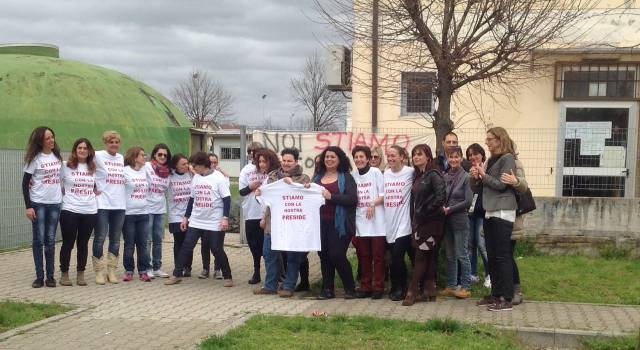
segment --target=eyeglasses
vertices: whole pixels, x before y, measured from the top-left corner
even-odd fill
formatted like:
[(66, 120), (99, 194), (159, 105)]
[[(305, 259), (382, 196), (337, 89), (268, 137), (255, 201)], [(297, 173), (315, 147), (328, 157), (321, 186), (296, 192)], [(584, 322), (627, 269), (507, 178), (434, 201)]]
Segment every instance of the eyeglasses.
[(156, 153), (156, 156), (159, 157), (167, 157), (167, 154), (163, 153)]
[(497, 138), (495, 137), (488, 137), (484, 140), (488, 142), (489, 141), (495, 140)]

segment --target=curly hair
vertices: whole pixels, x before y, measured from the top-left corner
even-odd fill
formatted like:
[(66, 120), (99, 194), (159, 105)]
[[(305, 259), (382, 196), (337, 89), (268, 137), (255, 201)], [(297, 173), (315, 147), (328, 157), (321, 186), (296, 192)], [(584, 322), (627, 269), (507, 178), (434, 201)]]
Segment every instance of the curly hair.
[(88, 155), (86, 161), (87, 167), (90, 173), (94, 173), (96, 169), (95, 156), (95, 151), (91, 143), (88, 139), (84, 138), (79, 138), (73, 143), (72, 151), (66, 164), (68, 168), (73, 169), (77, 169), (78, 163), (77, 149), (80, 144), (84, 143), (88, 151)]
[(320, 155), (320, 161), (318, 165), (318, 174), (321, 175), (326, 172), (325, 158), (327, 152), (331, 152), (335, 153), (338, 158), (339, 162), (337, 169), (338, 172), (345, 173), (351, 173), (352, 167), (349, 159), (346, 155), (344, 151), (340, 148), (336, 146), (328, 146)]
[(263, 148), (257, 150), (255, 154), (255, 159), (257, 160), (257, 164), (259, 167), (259, 161), (260, 157), (264, 158), (268, 164), (268, 168), (266, 172), (269, 173), (274, 170), (278, 169), (281, 165), (277, 155), (274, 151), (269, 149)]

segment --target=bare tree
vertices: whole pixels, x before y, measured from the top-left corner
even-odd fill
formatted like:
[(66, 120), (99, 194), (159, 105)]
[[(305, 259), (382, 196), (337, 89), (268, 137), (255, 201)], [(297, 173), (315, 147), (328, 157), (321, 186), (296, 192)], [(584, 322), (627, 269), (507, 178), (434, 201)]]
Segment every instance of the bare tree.
[[(455, 127), (451, 117), (451, 103), (455, 93), (467, 85), (490, 95), (497, 93), (507, 94), (516, 86), (547, 70), (551, 61), (545, 59), (545, 55), (553, 55), (553, 49), (570, 48), (595, 25), (594, 18), (602, 15), (604, 11), (594, 11), (600, 5), (598, 0), (343, 0), (314, 0), (320, 14), (354, 45), (354, 61), (369, 62), (369, 66), (354, 67), (355, 83), (376, 87), (379, 98), (397, 99), (398, 87), (402, 72), (432, 72), (434, 77), (430, 84), (438, 105), (434, 112), (425, 116), (439, 139)], [(374, 80), (374, 68), (384, 73)]]
[(187, 79), (179, 83), (178, 87), (174, 89), (173, 95), (175, 102), (195, 127), (201, 128), (213, 123), (218, 123), (229, 119), (233, 114), (232, 106), (234, 101), (233, 97), (224, 87), (219, 81), (213, 80), (209, 77), (207, 73), (196, 69), (190, 75)]
[(307, 58), (305, 65), (299, 77), (291, 79), (290, 88), (292, 96), (296, 104), (308, 111), (312, 130), (316, 131), (323, 130), (333, 130), (342, 124), (346, 116), (346, 102), (344, 96), (335, 92), (328, 90), (326, 85), (325, 68), (317, 53)]

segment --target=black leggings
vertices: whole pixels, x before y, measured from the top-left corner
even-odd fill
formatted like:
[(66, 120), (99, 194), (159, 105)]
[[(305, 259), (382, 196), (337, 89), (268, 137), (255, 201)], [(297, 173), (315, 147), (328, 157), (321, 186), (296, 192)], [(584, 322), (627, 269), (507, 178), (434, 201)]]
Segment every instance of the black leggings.
[(264, 237), (264, 233), (263, 229), (259, 226), (260, 220), (258, 219), (256, 220), (245, 220), (245, 229), (247, 241), (253, 258), (254, 269), (254, 273), (260, 274), (260, 263), (262, 255)]
[(96, 224), (97, 218), (97, 214), (80, 214), (65, 210), (62, 210), (60, 214), (60, 225), (63, 241), (60, 252), (60, 270), (63, 272), (68, 272), (70, 263), (71, 253), (75, 244), (77, 244), (77, 271), (84, 271), (86, 266), (88, 255), (88, 243), (92, 232)]
[(321, 262), (321, 266), (323, 290), (328, 291), (334, 291), (334, 286), (335, 272), (337, 271), (343, 283), (345, 292), (355, 292), (355, 282), (353, 278), (352, 268), (346, 256), (347, 250), (351, 241), (351, 235), (345, 235), (341, 238), (335, 228), (334, 221), (321, 220), (321, 250), (318, 254)]
[(394, 243), (391, 244), (391, 263), (390, 268), (391, 290), (394, 291), (398, 289), (407, 290), (407, 267), (405, 261), (405, 254), (407, 254), (411, 248), (411, 235), (407, 235), (396, 239)]
[(182, 277), (184, 268), (186, 266), (186, 262), (192, 259), (193, 251), (198, 239), (202, 236), (207, 236), (210, 250), (220, 265), (222, 273), (224, 279), (232, 279), (228, 258), (223, 248), (224, 244), (224, 239), (225, 233), (221, 231), (212, 231), (190, 227), (187, 230), (186, 236), (182, 245), (180, 251), (174, 270), (173, 275), (177, 277)]
[(511, 236), (513, 227), (513, 223), (496, 217), (490, 217), (484, 221), (483, 226), (485, 234), (485, 238), (488, 257), (490, 275), (492, 284), (492, 295), (495, 297), (502, 297), (510, 302), (514, 294), (513, 279), (514, 272), (513, 268), (513, 253), (511, 243)]
[(513, 262), (513, 284), (516, 285), (520, 285), (520, 279), (519, 270), (516, 262), (515, 255), (515, 248), (517, 241), (515, 240), (511, 240), (512, 264)]

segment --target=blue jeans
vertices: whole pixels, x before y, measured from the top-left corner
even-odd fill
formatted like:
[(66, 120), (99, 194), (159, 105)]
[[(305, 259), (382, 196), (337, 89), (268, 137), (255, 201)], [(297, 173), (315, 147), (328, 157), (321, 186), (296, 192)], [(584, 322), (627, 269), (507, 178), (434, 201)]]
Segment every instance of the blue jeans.
[(266, 271), (265, 282), (263, 288), (274, 292), (278, 290), (277, 289), (278, 279), (281, 273), (280, 268), (280, 263), (279, 258), (280, 252), (271, 250), (271, 235), (266, 233), (264, 234), (263, 255), (265, 262), (265, 267)]
[(484, 237), (480, 234), (483, 224), (483, 218), (481, 217), (469, 216), (469, 221), (470, 225), (469, 246), (471, 270), (471, 275), (478, 276), (478, 250), (485, 269), (485, 276), (489, 275), (488, 268), (487, 254), (486, 250)]
[(468, 244), (469, 240), (469, 223), (465, 213), (464, 217), (459, 217), (455, 216), (447, 218), (445, 237), (444, 237), (447, 261), (447, 288), (455, 288), (458, 280), (458, 265), (460, 265), (461, 271), (460, 281), (462, 289), (470, 290), (470, 272), (471, 268), (469, 258)]
[(103, 248), (105, 239), (108, 232), (109, 239), (108, 252), (116, 256), (119, 256), (119, 247), (125, 215), (125, 209), (98, 209), (97, 218), (97, 223), (95, 229), (95, 234), (93, 244), (93, 256), (100, 259), (103, 255)]
[(287, 259), (286, 278), (283, 284), (283, 289), (289, 291), (294, 292), (298, 278), (299, 271), (300, 265), (307, 253), (305, 252), (287, 252)]
[(46, 275), (47, 279), (54, 279), (55, 245), (56, 231), (59, 219), (61, 204), (47, 204), (33, 203), (33, 207), (36, 217), (32, 224), (33, 233), (32, 242), (32, 250), (37, 279), (44, 279), (43, 258), (43, 249), (46, 266)]
[(151, 239), (148, 245), (149, 252), (151, 252), (150, 257), (149, 266), (151, 266), (153, 270), (157, 270), (161, 269), (162, 265), (162, 244), (164, 233), (164, 214), (149, 214), (149, 229), (151, 233)]
[(137, 251), (138, 265), (137, 263), (138, 273), (145, 273), (149, 268), (148, 264), (149, 260), (147, 245), (149, 238), (149, 214), (141, 214), (139, 215), (126, 215), (124, 219), (123, 231), (124, 241), (123, 263), (125, 271), (133, 273), (135, 264), (134, 257), (134, 251)]

